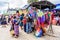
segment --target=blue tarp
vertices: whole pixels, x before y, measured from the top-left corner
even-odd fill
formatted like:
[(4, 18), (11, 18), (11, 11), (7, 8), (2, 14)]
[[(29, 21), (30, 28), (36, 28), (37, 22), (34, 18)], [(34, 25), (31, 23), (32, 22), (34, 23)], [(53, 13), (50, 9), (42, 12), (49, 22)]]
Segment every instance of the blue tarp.
[(60, 10), (60, 4), (57, 4), (55, 9), (54, 7), (54, 9)]

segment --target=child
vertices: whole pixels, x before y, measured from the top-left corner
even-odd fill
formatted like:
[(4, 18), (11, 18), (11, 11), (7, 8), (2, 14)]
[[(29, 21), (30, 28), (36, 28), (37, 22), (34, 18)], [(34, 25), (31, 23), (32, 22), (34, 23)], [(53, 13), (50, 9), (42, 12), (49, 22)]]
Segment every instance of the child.
[(20, 16), (20, 26), (22, 30), (23, 22), (22, 21), (24, 17), (24, 14), (23, 14), (21, 15)]
[(23, 22), (22, 20), (24, 28), (24, 32), (26, 32), (26, 17), (24, 17)]

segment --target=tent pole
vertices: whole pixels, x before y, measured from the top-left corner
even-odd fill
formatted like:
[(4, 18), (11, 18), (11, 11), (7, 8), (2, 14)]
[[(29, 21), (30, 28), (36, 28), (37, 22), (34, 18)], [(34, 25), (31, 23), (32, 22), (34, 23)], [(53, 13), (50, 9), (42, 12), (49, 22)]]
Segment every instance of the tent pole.
[(40, 8), (41, 10), (41, 6), (40, 4)]
[(52, 6), (50, 4), (50, 10)]

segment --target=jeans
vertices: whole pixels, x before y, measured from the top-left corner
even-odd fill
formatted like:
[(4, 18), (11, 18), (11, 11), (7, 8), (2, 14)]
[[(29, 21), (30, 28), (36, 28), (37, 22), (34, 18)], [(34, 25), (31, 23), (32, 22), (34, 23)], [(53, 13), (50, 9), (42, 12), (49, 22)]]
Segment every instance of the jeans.
[(27, 22), (26, 25), (26, 32), (29, 33), (32, 31), (32, 27), (31, 22)]

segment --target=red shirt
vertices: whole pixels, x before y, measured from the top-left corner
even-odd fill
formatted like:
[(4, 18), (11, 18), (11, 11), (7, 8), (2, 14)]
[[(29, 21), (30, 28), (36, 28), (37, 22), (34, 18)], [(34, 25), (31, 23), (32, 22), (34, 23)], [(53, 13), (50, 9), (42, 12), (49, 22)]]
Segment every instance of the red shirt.
[(54, 14), (51, 15), (52, 21), (54, 18)]
[(26, 25), (26, 21), (27, 21), (25, 17), (22, 21), (24, 25), (25, 23)]

